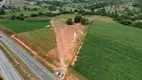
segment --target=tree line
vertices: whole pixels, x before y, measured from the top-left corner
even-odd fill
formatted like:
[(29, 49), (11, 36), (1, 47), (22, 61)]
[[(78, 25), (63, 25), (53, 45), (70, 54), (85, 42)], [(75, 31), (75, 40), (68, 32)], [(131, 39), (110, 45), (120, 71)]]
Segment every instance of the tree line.
[(66, 24), (71, 25), (73, 25), (73, 23), (81, 23), (83, 25), (87, 25), (89, 22), (89, 20), (85, 18), (84, 19), (81, 15), (77, 15), (73, 18), (75, 19), (68, 18), (66, 22)]

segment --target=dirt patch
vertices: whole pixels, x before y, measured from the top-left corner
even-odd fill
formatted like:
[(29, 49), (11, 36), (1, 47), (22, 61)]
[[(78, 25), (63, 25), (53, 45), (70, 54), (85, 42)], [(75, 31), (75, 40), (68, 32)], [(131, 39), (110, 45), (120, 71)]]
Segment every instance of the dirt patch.
[(49, 54), (46, 54), (47, 57), (52, 58), (57, 58), (56, 49), (55, 48), (51, 50), (47, 53)]
[(67, 25), (56, 21), (55, 24), (54, 31), (55, 29), (56, 36), (56, 40), (57, 46), (58, 56), (60, 63), (60, 67), (65, 67), (65, 68), (69, 66), (76, 53), (74, 53), (74, 51), (76, 48), (78, 43), (79, 43), (78, 41), (81, 35), (83, 35), (84, 26), (82, 26), (82, 25), (78, 23), (78, 24), (71, 25)]
[(50, 58), (52, 64), (57, 65), (55, 66), (59, 66), (59, 62), (58, 58), (57, 49), (55, 48), (51, 50), (48, 52), (49, 53), (45, 55), (49, 58)]
[(98, 19), (94, 21), (103, 22), (108, 22), (108, 21), (100, 19)]

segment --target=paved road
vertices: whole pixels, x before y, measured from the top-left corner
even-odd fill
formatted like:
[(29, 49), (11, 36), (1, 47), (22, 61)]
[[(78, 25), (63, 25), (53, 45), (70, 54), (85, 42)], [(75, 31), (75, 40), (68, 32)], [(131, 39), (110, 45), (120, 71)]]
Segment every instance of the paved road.
[(6, 0), (4, 0), (0, 2), (0, 9), (6, 2)]
[(19, 46), (17, 45), (9, 39), (3, 35), (1, 33), (0, 36), (2, 36), (1, 40), (16, 54), (31, 70), (42, 80), (57, 80), (52, 73), (51, 73), (43, 66), (29, 55), (28, 54), (28, 53)]
[(2, 72), (3, 76), (5, 80), (22, 80), (14, 69), (8, 61), (3, 52), (0, 50), (0, 68)]

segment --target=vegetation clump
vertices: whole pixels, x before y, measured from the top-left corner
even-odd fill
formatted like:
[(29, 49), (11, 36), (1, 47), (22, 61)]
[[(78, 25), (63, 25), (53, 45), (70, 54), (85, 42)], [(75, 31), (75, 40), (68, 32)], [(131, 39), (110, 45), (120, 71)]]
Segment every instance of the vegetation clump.
[[(84, 18), (80, 15), (76, 15), (74, 18), (74, 23), (81, 23), (83, 25), (87, 25), (89, 22), (89, 20), (85, 18)], [(73, 24), (73, 22), (71, 18), (68, 18), (66, 22), (66, 24), (71, 25)]]
[(71, 25), (73, 24), (73, 22), (71, 18), (68, 18), (66, 22), (66, 24)]
[(0, 80), (4, 80), (3, 79), (0, 75)]

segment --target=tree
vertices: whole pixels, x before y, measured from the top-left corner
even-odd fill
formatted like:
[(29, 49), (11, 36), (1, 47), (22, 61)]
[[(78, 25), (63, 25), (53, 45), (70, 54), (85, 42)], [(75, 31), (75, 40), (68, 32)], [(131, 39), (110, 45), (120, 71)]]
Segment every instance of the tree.
[(40, 16), (44, 14), (42, 12), (38, 12), (39, 17)]
[(66, 22), (68, 25), (72, 25), (73, 23), (72, 19), (70, 18), (68, 18)]
[(0, 15), (6, 14), (5, 13), (5, 11), (2, 7), (0, 10)]
[(23, 20), (24, 20), (24, 17), (21, 17), (18, 19)]
[(16, 18), (15, 14), (14, 16), (13, 14), (10, 19), (13, 20), (17, 19)]
[(32, 17), (37, 17), (37, 14), (33, 13), (29, 16)]
[(82, 18), (81, 21), (82, 26), (83, 25), (87, 25), (89, 22), (89, 20), (85, 18)]
[(33, 11), (38, 11), (38, 8), (35, 7), (35, 8), (30, 9)]
[(21, 14), (20, 15), (19, 19), (22, 20), (24, 20), (24, 14), (23, 13)]
[(20, 19), (20, 16), (16, 16), (16, 19)]
[(22, 13), (21, 12), (20, 17), (24, 17), (24, 14)]
[(74, 22), (77, 23), (81, 22), (82, 16), (78, 15), (76, 17), (75, 15)]
[(48, 10), (53, 11), (55, 11), (57, 9), (53, 6), (49, 6)]
[(53, 16), (53, 13), (49, 12), (46, 12), (46, 16), (51, 17)]
[(0, 75), (0, 80), (4, 80), (3, 79)]
[(26, 12), (27, 11), (27, 7), (25, 6), (23, 6), (23, 8)]

